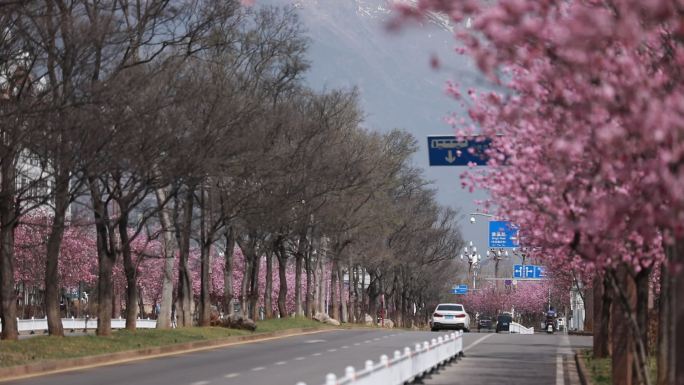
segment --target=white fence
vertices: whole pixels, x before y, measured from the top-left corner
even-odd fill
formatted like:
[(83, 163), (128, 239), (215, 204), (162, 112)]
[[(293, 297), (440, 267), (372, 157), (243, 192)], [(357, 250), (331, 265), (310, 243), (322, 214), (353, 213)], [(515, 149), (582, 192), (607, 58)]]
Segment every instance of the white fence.
[[(439, 366), (459, 357), (463, 354), (463, 331), (458, 331), (422, 344), (416, 344), (414, 351), (406, 347), (403, 352), (395, 351), (393, 358), (383, 355), (378, 363), (371, 361), (366, 361), (364, 369), (357, 372), (352, 366), (346, 367), (344, 377), (338, 379), (334, 374), (327, 374), (324, 385), (344, 385), (348, 384), (359, 385), (401, 385), (423, 376)], [(296, 385), (307, 385), (301, 382)]]
[[(62, 321), (63, 327), (66, 331), (71, 330), (97, 329), (97, 318), (91, 318), (86, 319), (82, 318), (63, 318)], [(28, 332), (32, 334), (36, 332), (48, 331), (47, 319), (33, 319), (18, 319), (18, 332)], [(136, 328), (156, 328), (156, 320), (144, 319), (138, 319), (136, 323)], [(111, 325), (112, 329), (121, 329), (125, 328), (125, 319), (119, 318), (117, 319), (111, 319)], [(0, 332), (2, 329), (2, 325), (0, 322)]]
[(520, 324), (513, 322), (511, 322), (509, 328), (510, 333), (529, 334), (534, 334), (534, 328), (529, 328), (525, 327)]

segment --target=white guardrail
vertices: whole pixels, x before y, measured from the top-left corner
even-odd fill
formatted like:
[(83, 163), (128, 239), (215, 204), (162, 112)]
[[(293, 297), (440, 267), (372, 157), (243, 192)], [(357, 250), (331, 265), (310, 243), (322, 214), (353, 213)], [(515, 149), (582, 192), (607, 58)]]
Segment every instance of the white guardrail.
[[(62, 322), (64, 330), (72, 330), (97, 329), (97, 318), (75, 318), (63, 318)], [(28, 332), (32, 334), (48, 330), (47, 319), (39, 319), (34, 318), (30, 319), (18, 319), (18, 332)], [(156, 328), (156, 320), (144, 319), (137, 319), (136, 326), (138, 328)], [(112, 329), (121, 329), (125, 328), (126, 319), (119, 318), (110, 320)], [(2, 329), (2, 325), (0, 322), (0, 332)]]
[[(421, 344), (416, 344), (413, 351), (407, 346), (403, 352), (395, 351), (392, 359), (383, 354), (378, 363), (368, 360), (365, 364), (365, 368), (357, 372), (352, 366), (346, 367), (344, 377), (338, 379), (332, 372), (326, 376), (324, 385), (401, 385), (419, 378), (440, 366), (460, 357), (463, 355), (463, 331), (457, 331)], [(300, 381), (297, 385), (307, 385)]]
[(509, 329), (510, 333), (529, 334), (534, 334), (534, 328), (528, 328), (523, 326), (523, 325), (513, 322), (509, 324)]

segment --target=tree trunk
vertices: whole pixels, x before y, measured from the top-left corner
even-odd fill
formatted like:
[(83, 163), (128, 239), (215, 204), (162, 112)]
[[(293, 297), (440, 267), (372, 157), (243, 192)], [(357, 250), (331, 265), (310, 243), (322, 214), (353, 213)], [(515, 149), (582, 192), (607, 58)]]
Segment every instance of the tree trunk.
[(224, 311), (227, 316), (233, 313), (232, 305), (232, 301), (234, 297), (233, 282), (233, 262), (235, 243), (236, 243), (235, 238), (234, 229), (230, 226), (226, 231), (225, 235), (226, 239), (225, 264), (224, 269)]
[(364, 268), (359, 268), (359, 274), (361, 274), (361, 284), (360, 289), (361, 302), (359, 308), (359, 321), (365, 323), (365, 317), (366, 311), (371, 311), (365, 307), (367, 306), (366, 302), (367, 298), (365, 284), (365, 278), (366, 274)]
[(91, 199), (95, 221), (98, 261), (98, 271), (97, 294), (98, 298), (97, 317), (97, 335), (102, 336), (107, 336), (111, 335), (111, 321), (113, 309), (113, 300), (114, 300), (112, 279), (113, 267), (116, 262), (117, 252), (116, 242), (114, 237), (115, 229), (109, 227), (108, 224), (109, 217), (106, 204), (102, 200), (99, 188), (99, 183), (95, 177), (89, 176), (88, 181), (91, 194)]
[(0, 296), (2, 303), (0, 311), (0, 320), (2, 323), (2, 332), (1, 336), (3, 340), (18, 340), (17, 309), (14, 288), (14, 267), (13, 263), (14, 235), (13, 224), (5, 222), (6, 216), (0, 218), (3, 222), (0, 228)]
[[(297, 253), (295, 255), (295, 311), (297, 316), (304, 316), (304, 310), (302, 302), (302, 261), (309, 248), (306, 232), (306, 228), (300, 233)], [(307, 296), (309, 291), (307, 287)], [(308, 286), (308, 279), (307, 284)]]
[(669, 343), (674, 344), (671, 363), (676, 366), (674, 376), (677, 385), (684, 385), (684, 365), (681, 364), (684, 359), (684, 306), (681, 301), (684, 301), (684, 239), (680, 238), (676, 240), (676, 250), (673, 260), (674, 270), (673, 268), (671, 291), (672, 295), (670, 300), (672, 305), (672, 337)]
[(245, 317), (249, 317), (248, 300), (247, 293), (249, 285), (251, 274), (252, 266), (252, 262), (245, 252), (245, 249), (241, 247), (243, 255), (244, 261), (243, 280), (242, 278), (240, 298), (241, 314)]
[(121, 211), (118, 223), (119, 238), (121, 242), (121, 250), (123, 258), (123, 262), (127, 285), (126, 294), (126, 330), (136, 330), (136, 323), (138, 312), (138, 297), (137, 274), (137, 270), (135, 262), (133, 261), (129, 238), (127, 233), (128, 229), (128, 208), (120, 202), (119, 207)]
[(199, 326), (205, 327), (210, 325), (211, 315), (210, 286), (211, 281), (210, 272), (211, 265), (210, 258), (211, 248), (212, 242), (211, 238), (205, 238), (202, 243), (201, 252), (201, 261), (200, 266), (201, 272), (199, 314)]
[(253, 250), (252, 256), (253, 264), (251, 274), (249, 296), (250, 309), (251, 311), (250, 317), (254, 320), (259, 319), (259, 308), (258, 304), (259, 296), (259, 281), (260, 261), (260, 257), (256, 253), (256, 249)]
[(60, 250), (65, 227), (65, 217), (69, 199), (68, 195), (69, 183), (68, 175), (56, 174), (55, 181), (55, 210), (50, 233), (48, 237), (46, 249), (45, 292), (45, 308), (49, 334), (53, 336), (64, 336), (59, 304), (59, 295), (60, 287), (58, 269)]
[(320, 254), (318, 262), (319, 271), (318, 286), (318, 301), (319, 299), (318, 307), (318, 311), (322, 313), (327, 314), (326, 304), (327, 296), (326, 288), (327, 283), (325, 270), (324, 255)]
[(191, 277), (188, 264), (190, 249), (190, 243), (193, 205), (194, 199), (194, 186), (189, 186), (184, 199), (181, 223), (176, 225), (177, 231), (177, 239), (179, 247), (178, 286), (178, 297), (177, 314), (179, 327), (189, 327), (193, 326), (192, 311), (192, 304), (193, 298)]
[[(347, 302), (345, 298), (344, 283), (344, 272), (342, 268), (342, 264), (340, 263), (336, 272), (338, 276), (339, 288), (341, 308), (341, 317), (340, 321), (344, 323), (349, 322)], [(348, 278), (351, 282), (350, 276)]]
[(210, 215), (208, 214), (210, 203), (208, 198), (206, 189), (203, 185), (200, 190), (201, 195), (200, 198), (200, 243), (201, 247), (200, 256), (200, 288), (199, 311), (199, 326), (205, 327), (210, 325), (211, 317), (210, 285), (211, 281), (210, 273), (211, 267), (211, 249), (213, 242), (213, 233), (207, 227)]
[(373, 325), (377, 324), (377, 311), (378, 313), (377, 304), (377, 299), (379, 295), (377, 288), (377, 279), (374, 278), (374, 274), (370, 273), (370, 283), (367, 291), (368, 293), (368, 309), (371, 316), (373, 320)]
[[(673, 360), (674, 334), (672, 319), (672, 282), (670, 269), (668, 265), (669, 260), (665, 262), (661, 264), (660, 289), (660, 294), (658, 302), (659, 312), (658, 335), (656, 352), (657, 358), (657, 385), (668, 385), (672, 384), (674, 379), (675, 365)], [(669, 259), (674, 249), (670, 246), (665, 247)]]
[[(629, 319), (631, 315), (621, 302), (619, 298), (620, 293), (613, 293), (616, 297), (612, 304), (612, 309), (611, 330), (613, 334), (612, 339), (612, 382), (616, 385), (631, 385), (635, 383), (634, 378), (634, 345), (635, 337), (629, 323)], [(615, 276), (617, 286), (623, 293), (631, 310), (636, 306), (636, 286), (633, 278), (629, 273), (628, 268), (624, 265), (620, 265), (616, 271)]]
[(162, 281), (162, 287), (160, 309), (157, 321), (157, 328), (164, 329), (171, 327), (171, 322), (173, 303), (173, 273), (175, 256), (174, 249), (171, 218), (167, 208), (165, 206), (168, 199), (168, 193), (167, 188), (160, 188), (155, 190), (158, 207), (161, 208), (159, 216), (162, 232), (162, 255), (164, 259), (164, 267)]
[(309, 250), (306, 256), (305, 262), (306, 274), (306, 293), (305, 300), (306, 316), (310, 318), (313, 316), (314, 290), (315, 283), (313, 275), (313, 270), (311, 258), (312, 258), (312, 245), (310, 245)]
[(336, 254), (332, 263), (331, 270), (330, 278), (331, 296), (330, 305), (332, 309), (331, 316), (333, 319), (340, 320), (339, 298), (338, 281), (338, 265), (337, 256)]
[(269, 319), (273, 318), (272, 294), (273, 288), (273, 255), (267, 252), (266, 257), (266, 268), (265, 287), (264, 298), (265, 318)]
[(636, 291), (636, 314), (638, 327), (641, 335), (636, 337), (641, 339), (646, 351), (646, 355), (650, 352), (648, 337), (649, 321), (648, 316), (649, 311), (648, 300), (649, 300), (650, 278), (651, 269), (647, 269), (643, 268), (635, 277)]
[(594, 323), (593, 344), (593, 354), (595, 358), (606, 358), (610, 356), (610, 338), (609, 329), (611, 320), (612, 290), (608, 284), (608, 277), (597, 274), (594, 279), (594, 315), (595, 319)]
[(595, 303), (594, 292), (597, 279), (595, 275), (593, 280), (592, 287), (585, 290), (585, 294), (584, 296), (585, 300), (584, 305), (585, 314), (584, 323), (584, 331), (589, 332), (593, 332), (594, 328), (594, 307), (595, 309), (594, 301)]
[(348, 322), (357, 322), (356, 297), (356, 288), (357, 282), (356, 267), (352, 263), (351, 259), (350, 257), (348, 269), (349, 273), (349, 288), (348, 286), (349, 294), (349, 308), (348, 315), (349, 313)]
[(281, 243), (279, 246), (280, 250), (276, 253), (278, 260), (279, 286), (278, 303), (278, 310), (281, 318), (287, 317), (287, 309), (286, 305), (288, 288), (287, 283), (286, 270), (287, 266), (286, 261), (287, 261), (283, 244)]
[(0, 163), (0, 189), (2, 193), (0, 197), (0, 317), (2, 324), (1, 339), (18, 340), (17, 308), (15, 292), (14, 269), (14, 229), (16, 224), (15, 211), (15, 158), (13, 154), (7, 154)]

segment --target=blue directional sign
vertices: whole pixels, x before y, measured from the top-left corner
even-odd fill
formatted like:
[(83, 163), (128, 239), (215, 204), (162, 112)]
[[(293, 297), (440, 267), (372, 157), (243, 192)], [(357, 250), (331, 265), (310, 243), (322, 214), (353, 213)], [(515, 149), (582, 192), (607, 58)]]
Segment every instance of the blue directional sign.
[(486, 165), (488, 160), (485, 152), (490, 147), (491, 138), (473, 137), (457, 138), (456, 136), (428, 136), (429, 162), (430, 166), (467, 166), (471, 163), (478, 165)]
[(518, 247), (519, 244), (518, 239), (518, 227), (507, 221), (489, 221), (489, 248), (511, 248)]
[(460, 295), (464, 295), (468, 293), (468, 285), (462, 284), (452, 288), (451, 293), (454, 294)]
[(523, 278), (523, 265), (514, 265), (513, 270), (513, 278)]
[(513, 265), (513, 279), (546, 279), (544, 266), (535, 265)]

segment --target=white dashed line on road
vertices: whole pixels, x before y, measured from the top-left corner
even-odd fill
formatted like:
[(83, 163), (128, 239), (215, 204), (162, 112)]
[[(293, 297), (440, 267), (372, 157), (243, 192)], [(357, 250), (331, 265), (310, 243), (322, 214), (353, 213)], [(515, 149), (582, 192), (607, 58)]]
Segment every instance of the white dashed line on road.
[(368, 344), (366, 343), (370, 343), (373, 341), (369, 340), (367, 340), (363, 342), (365, 343)]
[(239, 376), (241, 374), (237, 373), (230, 373), (223, 376), (226, 378), (235, 378)]
[(347, 349), (350, 347), (347, 345), (345, 345), (340, 348), (342, 349)]
[(295, 358), (295, 360), (300, 361), (305, 359), (305, 357), (299, 357)]
[(265, 367), (259, 366), (261, 367), (256, 367), (251, 369), (251, 371), (260, 371), (265, 369)]
[(205, 385), (209, 383), (209, 381), (199, 381), (191, 383), (191, 385)]
[(275, 365), (284, 365), (288, 362), (286, 361), (278, 361), (280, 362), (276, 362)]
[(319, 352), (317, 353), (312, 354), (312, 356), (320, 356), (323, 354)]
[(358, 346), (362, 343), (356, 342), (358, 343), (354, 343), (354, 346)]
[(564, 379), (563, 360), (563, 356), (561, 355), (557, 355), (556, 366), (556, 385), (564, 385)]
[(334, 348), (330, 348), (332, 349), (329, 349), (326, 351), (331, 352), (335, 352), (338, 350)]

